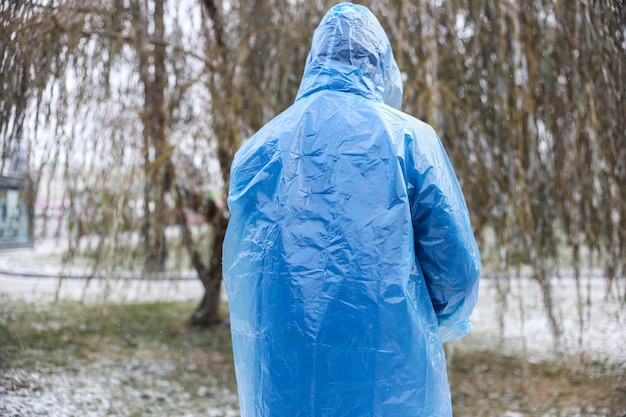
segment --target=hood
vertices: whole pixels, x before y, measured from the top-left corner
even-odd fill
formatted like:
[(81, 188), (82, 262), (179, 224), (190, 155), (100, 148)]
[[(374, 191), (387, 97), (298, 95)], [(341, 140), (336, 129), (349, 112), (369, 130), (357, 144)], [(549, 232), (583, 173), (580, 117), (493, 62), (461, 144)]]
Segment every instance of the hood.
[(402, 83), (400, 73), (394, 58), (388, 38), (377, 19), (366, 7), (349, 3), (341, 3), (328, 11), (315, 31), (310, 52), (307, 58), (303, 76), (296, 100), (321, 90), (331, 90), (352, 92), (399, 109), (402, 99)]

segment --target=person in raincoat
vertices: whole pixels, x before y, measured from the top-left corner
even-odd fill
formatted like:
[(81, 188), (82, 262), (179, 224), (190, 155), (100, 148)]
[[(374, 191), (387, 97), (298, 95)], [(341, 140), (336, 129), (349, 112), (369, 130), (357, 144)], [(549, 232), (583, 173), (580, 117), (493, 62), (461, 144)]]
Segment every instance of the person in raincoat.
[(402, 95), (401, 77), (384, 30), (368, 8), (343, 2), (329, 10), (316, 30), (295, 103), (263, 127), (238, 150), (233, 161), (228, 201), (230, 218), (223, 249), (223, 272), (230, 310), (233, 350), (242, 417), (297, 416), (365, 417), (370, 416), (423, 417), (452, 416), (443, 342), (465, 336), (471, 328), (469, 317), (476, 302), (481, 263), (463, 195), (440, 139), (430, 126), (398, 110)]

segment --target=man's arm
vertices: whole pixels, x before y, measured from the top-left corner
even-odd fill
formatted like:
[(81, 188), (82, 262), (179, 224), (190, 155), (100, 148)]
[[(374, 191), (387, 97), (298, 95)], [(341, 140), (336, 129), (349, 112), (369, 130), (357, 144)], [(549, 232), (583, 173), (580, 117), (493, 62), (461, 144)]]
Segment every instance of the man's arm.
[(432, 132), (433, 136), (415, 146), (425, 147), (415, 153), (415, 170), (416, 186), (412, 200), (412, 217), (417, 261), (420, 265), (424, 275), (434, 310), (438, 319), (440, 336), (444, 342), (460, 338), (468, 334), (471, 328), (469, 317), (476, 303), (478, 294), (478, 283), (481, 267), (480, 255), (470, 223), (468, 210), (459, 183), (439, 138)]

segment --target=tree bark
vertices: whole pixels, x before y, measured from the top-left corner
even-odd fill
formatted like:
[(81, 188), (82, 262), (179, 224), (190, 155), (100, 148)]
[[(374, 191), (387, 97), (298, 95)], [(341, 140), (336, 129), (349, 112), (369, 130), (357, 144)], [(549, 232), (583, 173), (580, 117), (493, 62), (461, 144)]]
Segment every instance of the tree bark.
[(167, 143), (165, 104), (166, 81), (165, 54), (165, 44), (160, 42), (150, 45), (150, 39), (164, 40), (164, 0), (155, 0), (153, 18), (154, 28), (151, 34), (147, 33), (149, 26), (138, 4), (133, 8), (137, 29), (136, 46), (139, 59), (139, 74), (144, 87), (144, 109), (141, 115), (143, 125), (145, 182), (142, 233), (144, 241), (145, 269), (148, 274), (164, 270), (166, 255), (165, 229), (167, 225), (167, 216), (164, 198), (169, 189), (172, 173), (170, 169), (169, 147)]
[(216, 325), (223, 324), (224, 320), (219, 313), (220, 295), (221, 297), (222, 275), (221, 263), (222, 255), (222, 246), (227, 224), (227, 221), (221, 216), (221, 220), (217, 222), (212, 247), (210, 262), (208, 268), (202, 267), (200, 272), (197, 267), (199, 277), (203, 285), (205, 292), (203, 298), (192, 315), (190, 321), (191, 325), (202, 327), (210, 327)]
[[(190, 325), (201, 327), (209, 327), (223, 323), (219, 311), (222, 277), (221, 263), (223, 238), (226, 230), (227, 220), (223, 212), (212, 199), (204, 198), (198, 194), (179, 186), (175, 186), (176, 210), (182, 230), (182, 241), (190, 256), (192, 264), (204, 288), (204, 294), (199, 304), (190, 318)], [(205, 261), (206, 257), (197, 246), (194, 240), (184, 212), (184, 207), (188, 207), (204, 216), (207, 222), (214, 226), (213, 240), (211, 244), (211, 250), (208, 265)]]

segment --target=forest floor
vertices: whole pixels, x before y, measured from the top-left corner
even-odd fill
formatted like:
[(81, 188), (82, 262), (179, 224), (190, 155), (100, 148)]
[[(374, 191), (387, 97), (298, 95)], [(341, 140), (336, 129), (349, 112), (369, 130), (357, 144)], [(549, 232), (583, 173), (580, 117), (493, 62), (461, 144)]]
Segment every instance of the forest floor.
[[(187, 320), (201, 297), (201, 286), (198, 280), (143, 282), (99, 281), (65, 280), (59, 289), (57, 279), (0, 273), (0, 416), (169, 416), (176, 417), (211, 416), (218, 417), (239, 416), (228, 325), (207, 331), (187, 327)], [(445, 344), (455, 417), (626, 417), (626, 331), (624, 304), (607, 294), (604, 280), (590, 273), (585, 281), (576, 283), (567, 275), (554, 281), (554, 315), (562, 329), (557, 343), (551, 332), (540, 290), (529, 280), (494, 281), (488, 277), (482, 280), (480, 301), (472, 317), (475, 328), (467, 338)], [(10, 264), (29, 263), (14, 253), (10, 255)], [(502, 293), (507, 294), (505, 303), (495, 303)], [(227, 306), (224, 302), (222, 316), (227, 317)]]

